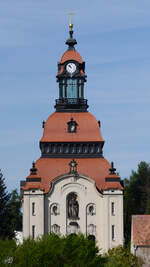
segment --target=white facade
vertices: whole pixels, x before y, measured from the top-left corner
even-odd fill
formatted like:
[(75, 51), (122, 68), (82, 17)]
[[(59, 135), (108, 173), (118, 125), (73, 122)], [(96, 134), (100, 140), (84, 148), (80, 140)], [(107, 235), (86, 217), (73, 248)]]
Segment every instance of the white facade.
[[(35, 238), (44, 234), (44, 196), (43, 191), (39, 190), (33, 189), (34, 190), (24, 191), (23, 202), (23, 237), (26, 238), (30, 236), (31, 237)], [(33, 207), (34, 204), (34, 209)]]
[[(102, 250), (104, 252), (113, 247), (119, 245), (123, 245), (123, 190), (106, 190), (101, 193), (96, 189), (95, 182), (88, 177), (81, 175), (67, 174), (58, 177), (53, 180), (51, 185), (51, 189), (48, 194), (44, 195), (42, 190), (37, 189), (24, 191), (23, 202), (23, 235), (25, 239), (30, 236), (34, 238), (54, 231), (56, 234), (67, 235), (73, 233), (82, 233), (86, 236), (90, 236), (95, 237), (98, 245)], [(68, 197), (72, 192), (75, 197), (74, 202), (74, 210), (70, 204)], [(68, 209), (72, 212), (77, 213), (70, 216)]]

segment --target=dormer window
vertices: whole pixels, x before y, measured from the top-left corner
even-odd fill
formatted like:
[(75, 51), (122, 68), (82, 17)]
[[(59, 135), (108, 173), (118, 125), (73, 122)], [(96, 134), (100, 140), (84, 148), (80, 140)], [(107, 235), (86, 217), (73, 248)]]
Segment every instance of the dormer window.
[(71, 120), (67, 123), (68, 125), (68, 132), (71, 133), (75, 133), (77, 130), (78, 123), (77, 125), (76, 121), (72, 120), (74, 119), (72, 117)]

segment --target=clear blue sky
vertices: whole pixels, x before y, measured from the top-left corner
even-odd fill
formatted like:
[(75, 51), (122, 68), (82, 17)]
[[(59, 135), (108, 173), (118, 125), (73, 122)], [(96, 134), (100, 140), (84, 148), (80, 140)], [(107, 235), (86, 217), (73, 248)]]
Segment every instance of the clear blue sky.
[(40, 157), (39, 142), (42, 135), (41, 121), (47, 118), (54, 110), (53, 106), (55, 100), (58, 96), (58, 86), (56, 82), (57, 64), (62, 54), (66, 49), (65, 41), (68, 36), (69, 10), (72, 10), (75, 14), (73, 18), (74, 30), (74, 35), (78, 42), (77, 48), (86, 63), (87, 82), (85, 90), (90, 105), (89, 109), (102, 124), (102, 135), (105, 140), (104, 155), (109, 161), (114, 161), (116, 167), (122, 178), (129, 177), (132, 169), (136, 170), (138, 163), (143, 160), (150, 162), (150, 33), (150, 0), (93, 0), (74, 1), (26, 0), (0, 0), (0, 120), (1, 124), (0, 131), (0, 167), (5, 175), (8, 191), (19, 187), (19, 182), (27, 176), (31, 167), (32, 161)]

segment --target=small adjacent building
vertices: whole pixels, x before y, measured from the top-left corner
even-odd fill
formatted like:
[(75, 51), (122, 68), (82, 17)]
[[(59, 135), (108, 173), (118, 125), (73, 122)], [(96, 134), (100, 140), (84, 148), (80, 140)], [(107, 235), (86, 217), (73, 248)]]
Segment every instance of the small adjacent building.
[(132, 219), (131, 238), (131, 253), (142, 258), (143, 259), (145, 264), (143, 266), (147, 267), (150, 266), (150, 215), (132, 215)]
[[(33, 164), (29, 175), (25, 181), (21, 181), (22, 200), (23, 208), (23, 237), (26, 238), (30, 236), (34, 238), (51, 232), (62, 235), (76, 234), (81, 232), (90, 239), (96, 240), (102, 251), (106, 251), (110, 248), (123, 244), (123, 186), (120, 179), (112, 162), (111, 165), (103, 156), (104, 139), (102, 138), (100, 122), (88, 111), (88, 101), (84, 96), (84, 86), (86, 81), (85, 64), (81, 56), (75, 49), (76, 41), (73, 37), (73, 25), (70, 24), (69, 38), (66, 42), (68, 49), (62, 56), (58, 64), (58, 70), (57, 77), (59, 96), (55, 104), (55, 110), (43, 124), (43, 135), (40, 142), (41, 157)], [(94, 88), (90, 88), (92, 89), (94, 94)]]

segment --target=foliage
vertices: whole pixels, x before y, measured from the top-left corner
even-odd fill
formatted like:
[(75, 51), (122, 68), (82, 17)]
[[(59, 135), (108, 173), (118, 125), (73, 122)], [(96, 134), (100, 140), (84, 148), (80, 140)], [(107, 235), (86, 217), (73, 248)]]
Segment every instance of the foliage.
[(10, 198), (10, 194), (7, 193), (5, 184), (5, 180), (1, 171), (0, 169), (0, 237), (4, 238), (8, 236), (9, 236), (10, 233), (8, 228), (5, 226), (9, 225), (8, 212), (8, 207), (7, 209), (8, 202)]
[(11, 225), (10, 226), (13, 232), (15, 231), (13, 230), (20, 231), (22, 230), (22, 221), (21, 204), (21, 200), (19, 195), (18, 194), (17, 190), (16, 189), (12, 191), (10, 195), (10, 199), (8, 203), (8, 207), (9, 219)]
[(12, 238), (14, 237), (14, 231), (17, 230), (21, 230), (22, 226), (22, 222), (21, 205), (21, 201), (19, 196), (17, 192), (17, 190), (13, 190), (11, 194), (7, 193), (5, 184), (5, 180), (1, 171), (0, 172), (0, 237), (4, 239), (7, 238), (11, 239)]
[(129, 248), (124, 248), (121, 246), (117, 246), (119, 247), (114, 248), (110, 250), (109, 250), (107, 254), (105, 254), (105, 257), (107, 257), (107, 263), (103, 265), (105, 266), (103, 267), (138, 267), (142, 266), (142, 262), (143, 263), (141, 259), (137, 257), (130, 253), (130, 252)]
[(52, 266), (73, 267), (79, 267), (77, 266), (83, 267), (87, 266), (88, 267), (96, 267), (105, 261), (98, 253), (98, 249), (93, 241), (89, 240), (82, 235), (71, 235), (66, 237), (62, 237), (52, 234), (37, 240), (33, 240), (29, 239), (24, 241), (22, 245), (18, 246), (13, 256), (13, 262), (12, 266), (19, 267), (19, 266), (26, 267), (42, 267), (40, 266), (47, 267)]
[(13, 254), (16, 249), (16, 244), (14, 240), (10, 240), (6, 239), (4, 240), (0, 239), (0, 265), (1, 267), (3, 266), (7, 267), (5, 266), (10, 266), (9, 262), (8, 264), (6, 263), (10, 261), (8, 260), (11, 259), (12, 259)]
[(126, 244), (130, 241), (131, 235), (131, 218), (132, 214), (150, 214), (150, 165), (143, 161), (138, 166), (138, 167), (137, 171), (132, 171), (130, 178), (130, 180), (126, 179), (124, 181), (124, 224), (125, 228), (124, 230), (125, 234), (125, 238)]
[(139, 258), (131, 254), (129, 250), (120, 246), (112, 249), (108, 251), (108, 253), (104, 255), (100, 255), (100, 252), (94, 241), (90, 240), (82, 235), (70, 235), (66, 237), (63, 237), (51, 234), (44, 237), (42, 237), (36, 240), (30, 239), (24, 240), (22, 245), (17, 246), (13, 240), (0, 240), (0, 266), (10, 266), (9, 260), (12, 260), (11, 266), (14, 267), (55, 267), (96, 267), (100, 266), (105, 267), (139, 267), (143, 265)]

